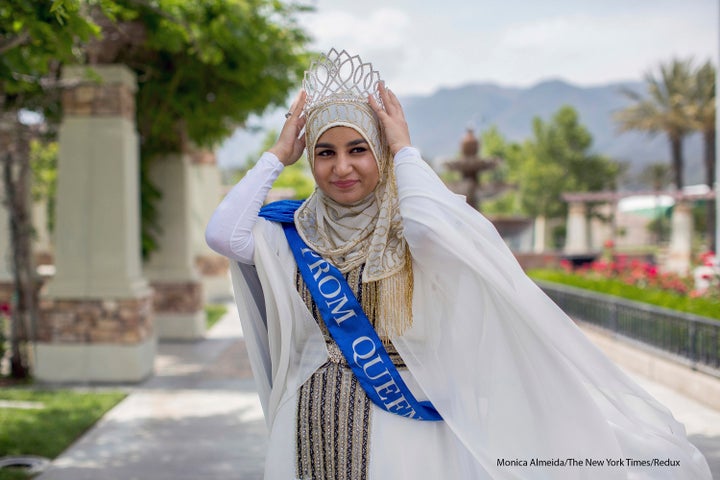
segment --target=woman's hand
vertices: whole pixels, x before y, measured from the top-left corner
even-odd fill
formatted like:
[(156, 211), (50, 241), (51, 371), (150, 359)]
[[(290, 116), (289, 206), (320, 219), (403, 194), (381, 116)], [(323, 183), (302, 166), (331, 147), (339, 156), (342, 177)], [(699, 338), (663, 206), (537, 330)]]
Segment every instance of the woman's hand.
[(301, 156), (305, 147), (305, 135), (299, 135), (305, 125), (306, 117), (302, 115), (306, 99), (306, 92), (302, 89), (291, 106), (289, 112), (289, 114), (281, 131), (278, 139), (274, 146), (267, 151), (273, 153), (286, 167), (296, 162)]
[(386, 140), (393, 156), (404, 147), (411, 146), (409, 130), (401, 104), (393, 92), (386, 88), (384, 82), (380, 82), (378, 86), (379, 94), (384, 106), (384, 109), (378, 105), (372, 95), (368, 99), (371, 106), (377, 115), (384, 129)]

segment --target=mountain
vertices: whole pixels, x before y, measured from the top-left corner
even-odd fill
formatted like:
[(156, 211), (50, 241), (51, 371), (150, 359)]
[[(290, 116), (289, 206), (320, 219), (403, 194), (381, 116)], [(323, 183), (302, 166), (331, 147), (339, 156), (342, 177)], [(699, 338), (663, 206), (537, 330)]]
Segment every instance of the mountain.
[[(654, 137), (638, 132), (618, 133), (612, 114), (632, 103), (621, 93), (624, 88), (643, 92), (643, 83), (624, 82), (590, 87), (579, 87), (560, 80), (547, 80), (528, 88), (506, 87), (490, 83), (471, 84), (455, 88), (444, 88), (428, 96), (401, 97), (405, 110), (413, 141), (422, 151), (424, 156), (437, 164), (458, 154), (460, 140), (469, 126), (478, 132), (495, 125), (508, 140), (521, 141), (532, 135), (532, 119), (537, 116), (547, 120), (563, 105), (571, 105), (577, 110), (581, 122), (593, 135), (593, 151), (630, 164), (630, 175), (637, 174), (647, 164), (659, 162), (670, 163), (670, 151), (668, 142), (662, 134)], [(701, 137), (696, 134), (686, 139), (684, 147), (686, 184), (703, 182)]]
[[(630, 164), (629, 175), (636, 175), (647, 164), (661, 162), (670, 165), (670, 150), (668, 140), (662, 135), (652, 136), (638, 132), (619, 133), (611, 115), (632, 103), (621, 92), (624, 88), (644, 93), (644, 84), (637, 82), (614, 83), (590, 87), (581, 87), (559, 80), (547, 80), (528, 88), (507, 87), (491, 83), (476, 83), (453, 88), (443, 88), (430, 95), (401, 97), (414, 144), (420, 148), (425, 158), (435, 165), (458, 155), (460, 140), (469, 126), (478, 133), (495, 125), (508, 140), (521, 141), (532, 135), (532, 119), (537, 116), (547, 120), (563, 105), (571, 105), (577, 110), (581, 122), (593, 135), (593, 151)], [(279, 131), (282, 126), (284, 110), (277, 110), (251, 122), (256, 130), (239, 130), (217, 151), (220, 168), (232, 168), (243, 164), (248, 157), (256, 155), (268, 129)], [(696, 134), (687, 138), (684, 145), (685, 163), (685, 180), (687, 184), (701, 183), (703, 179), (701, 136)]]

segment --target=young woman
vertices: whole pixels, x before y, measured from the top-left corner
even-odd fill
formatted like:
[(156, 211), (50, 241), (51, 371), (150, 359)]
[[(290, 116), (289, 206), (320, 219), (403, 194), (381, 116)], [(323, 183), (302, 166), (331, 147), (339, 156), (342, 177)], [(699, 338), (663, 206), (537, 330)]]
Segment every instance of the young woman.
[[(664, 408), (608, 361), (525, 275), (491, 224), (446, 187), (413, 148), (401, 105), (370, 65), (335, 49), (311, 65), (278, 140), (219, 205), (205, 232), (210, 247), (232, 259), (234, 285), (249, 353), (269, 429), (265, 479), (670, 479), (711, 479), (705, 458), (687, 441), (683, 426)], [(318, 188), (305, 202), (274, 204), (261, 208), (275, 178), (284, 167), (298, 161), (305, 149)]]

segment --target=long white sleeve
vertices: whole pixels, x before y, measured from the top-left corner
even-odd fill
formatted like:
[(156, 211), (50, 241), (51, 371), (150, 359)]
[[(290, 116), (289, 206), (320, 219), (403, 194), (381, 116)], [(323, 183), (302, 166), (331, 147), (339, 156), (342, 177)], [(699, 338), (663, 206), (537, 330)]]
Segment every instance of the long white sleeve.
[(284, 167), (274, 154), (266, 152), (261, 157), (256, 164), (230, 191), (225, 197), (214, 212), (206, 228), (205, 235), (207, 244), (214, 250), (222, 255), (246, 264), (253, 264), (254, 244), (252, 230), (257, 220), (259, 211), (272, 185)]

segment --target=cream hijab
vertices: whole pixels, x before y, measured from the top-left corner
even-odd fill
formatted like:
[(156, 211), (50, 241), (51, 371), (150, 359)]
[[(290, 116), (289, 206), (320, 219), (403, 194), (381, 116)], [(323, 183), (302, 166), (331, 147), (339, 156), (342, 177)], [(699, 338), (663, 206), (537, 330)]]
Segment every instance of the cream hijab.
[(341, 126), (353, 128), (367, 141), (377, 163), (380, 179), (375, 189), (368, 197), (353, 205), (342, 205), (334, 201), (318, 188), (300, 207), (295, 214), (295, 224), (300, 235), (307, 244), (345, 273), (364, 264), (362, 279), (363, 283), (377, 282), (378, 333), (384, 339), (400, 334), (411, 324), (412, 270), (410, 256), (404, 237), (398, 205), (397, 188), (394, 176), (393, 159), (386, 145), (380, 123), (368, 102), (358, 98), (352, 100), (340, 95), (329, 98), (307, 111), (306, 134), (307, 155), (310, 165), (314, 167), (314, 148), (320, 136), (330, 128)]

